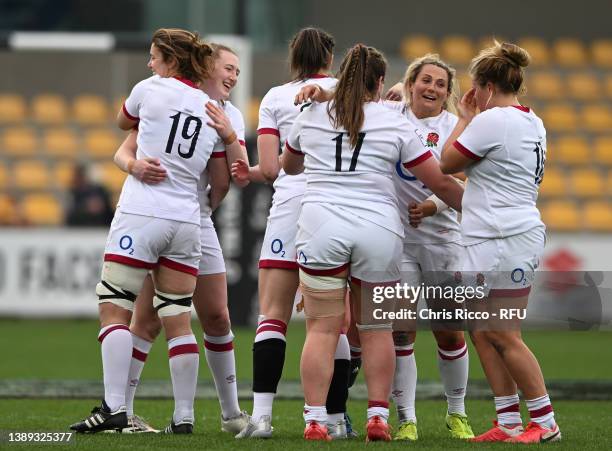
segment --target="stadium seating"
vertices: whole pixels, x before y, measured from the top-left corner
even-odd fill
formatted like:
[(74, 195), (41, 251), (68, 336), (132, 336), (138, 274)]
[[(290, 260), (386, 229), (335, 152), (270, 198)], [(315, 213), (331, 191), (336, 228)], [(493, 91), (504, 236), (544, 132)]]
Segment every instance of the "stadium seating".
[(15, 158), (32, 157), (37, 153), (39, 146), (37, 136), (35, 130), (31, 127), (23, 126), (5, 127), (1, 136), (1, 148), (3, 154)]
[(64, 215), (62, 206), (56, 197), (50, 194), (38, 193), (25, 196), (21, 204), (24, 220), (29, 224), (41, 226), (54, 226), (62, 224), (64, 220)]
[(587, 131), (598, 132), (609, 132), (612, 128), (612, 112), (608, 106), (609, 105), (597, 103), (599, 104), (588, 104), (581, 110), (581, 121)]
[(562, 231), (572, 231), (578, 229), (580, 225), (580, 215), (576, 207), (573, 202), (563, 201), (560, 200), (547, 203), (541, 209), (543, 220), (550, 228)]
[(612, 40), (608, 39), (600, 39), (594, 41), (591, 46), (591, 52), (593, 61), (595, 65), (608, 69), (612, 68)]
[(590, 148), (586, 139), (579, 135), (567, 135), (558, 139), (555, 150), (555, 157), (557, 162), (571, 166), (584, 165), (591, 163)]
[(557, 72), (549, 71), (544, 72), (536, 72), (527, 78), (527, 87), (529, 96), (531, 97), (548, 100), (558, 100), (563, 98), (565, 93), (561, 77)]
[(612, 166), (612, 136), (602, 136), (595, 139), (594, 145), (595, 161), (597, 164), (601, 164), (609, 166)]
[(74, 159), (78, 158), (78, 153), (79, 149), (78, 138), (76, 134), (71, 128), (63, 127), (49, 127), (44, 131), (43, 138), (43, 146), (47, 155), (58, 158), (63, 158)]
[(584, 221), (587, 228), (594, 231), (605, 231), (609, 232), (612, 231), (612, 208), (610, 203), (601, 201), (594, 201), (586, 204), (584, 211)]
[(559, 197), (567, 195), (567, 182), (566, 177), (563, 172), (553, 167), (546, 169), (542, 183), (540, 187), (540, 195), (546, 198), (549, 197)]
[(57, 187), (63, 190), (68, 190), (70, 186), (73, 176), (75, 164), (70, 161), (60, 161), (54, 165), (52, 172), (52, 176)]
[(439, 45), (441, 57), (446, 61), (452, 65), (467, 65), (474, 56), (475, 54), (475, 49), (470, 39), (464, 36), (456, 35), (450, 35), (441, 39)]
[(570, 96), (578, 100), (586, 101), (597, 100), (601, 95), (601, 84), (598, 78), (592, 73), (580, 72), (568, 75), (567, 80), (567, 85)]
[(81, 95), (76, 97), (73, 104), (73, 117), (76, 123), (86, 126), (96, 126), (108, 124), (111, 117), (109, 107), (105, 99), (100, 96), (88, 94), (86, 95)]
[(55, 94), (42, 94), (35, 97), (32, 101), (32, 107), (31, 105), (33, 119), (42, 124), (48, 125), (52, 124), (56, 125), (63, 124), (68, 120), (68, 107), (65, 99), (63, 96)]
[(400, 54), (406, 62), (409, 62), (428, 53), (436, 52), (436, 48), (434, 40), (428, 36), (422, 35), (411, 35), (413, 36), (408, 36), (402, 40), (400, 48)]
[(8, 188), (9, 184), (9, 172), (6, 167), (5, 163), (0, 162), (0, 190), (5, 190)]
[(6, 93), (4, 94), (0, 94), (0, 124), (13, 123), (21, 123), (26, 119), (27, 113), (27, 109), (25, 99), (20, 95), (12, 93)]
[(96, 129), (85, 131), (84, 142), (84, 147), (88, 156), (93, 159), (112, 159), (120, 143), (118, 138), (113, 129), (107, 128), (98, 128)]
[(598, 197), (605, 194), (605, 182), (600, 172), (594, 169), (587, 169), (573, 170), (570, 180), (571, 187), (574, 194), (580, 197)]
[(51, 189), (54, 185), (52, 182), (52, 178), (47, 165), (45, 162), (38, 160), (25, 160), (15, 162), (12, 173), (14, 186), (18, 189), (26, 191), (35, 190), (42, 191)]
[(0, 225), (14, 225), (17, 217), (17, 208), (13, 199), (9, 196), (5, 194), (0, 194)]
[(585, 46), (580, 40), (572, 38), (562, 38), (557, 40), (553, 44), (553, 52), (556, 61), (560, 66), (573, 68), (580, 67), (584, 67), (588, 61), (588, 55)]
[(560, 132), (575, 131), (578, 127), (578, 115), (573, 105), (566, 102), (561, 102), (559, 103), (550, 103), (541, 110), (541, 117), (545, 124), (548, 131), (555, 132)]
[(551, 57), (550, 56), (550, 50), (548, 44), (543, 39), (535, 37), (525, 37), (517, 41), (518, 45), (527, 50), (531, 57), (533, 66), (545, 66), (549, 65)]
[(120, 191), (122, 187), (126, 177), (126, 173), (120, 170), (113, 162), (107, 162), (96, 165), (95, 171), (98, 175), (101, 183), (111, 191), (114, 192)]

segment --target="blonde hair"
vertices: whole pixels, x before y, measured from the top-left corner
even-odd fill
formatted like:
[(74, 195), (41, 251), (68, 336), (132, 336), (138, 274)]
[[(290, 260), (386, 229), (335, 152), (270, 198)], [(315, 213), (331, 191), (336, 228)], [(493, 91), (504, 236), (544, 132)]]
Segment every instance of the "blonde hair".
[(423, 67), (428, 64), (436, 66), (446, 71), (448, 80), (447, 89), (447, 98), (443, 105), (443, 109), (455, 114), (457, 113), (457, 105), (459, 98), (459, 86), (455, 69), (450, 66), (441, 59), (438, 54), (433, 54), (429, 53), (411, 62), (405, 73), (403, 81), (404, 97), (407, 104), (410, 104), (410, 94), (408, 86), (414, 84)]
[(501, 43), (495, 40), (493, 46), (480, 51), (478, 55), (472, 59), (469, 69), (469, 72), (473, 79), (478, 85), (483, 86), (490, 81), (504, 93), (524, 94), (526, 90), (523, 83), (524, 79), (524, 68), (528, 66), (531, 60), (529, 53), (524, 49), (514, 44), (505, 42)]
[(332, 99), (328, 105), (328, 113), (336, 129), (341, 127), (347, 130), (351, 147), (356, 147), (359, 137), (359, 132), (362, 128), (365, 117), (362, 105), (377, 93), (379, 77), (385, 77), (387, 63), (383, 55), (377, 49), (360, 44), (356, 44), (346, 54), (340, 66), (337, 85)]
[(179, 76), (183, 77), (193, 82), (197, 82), (201, 81), (209, 76), (214, 63), (212, 58), (213, 50), (211, 46), (205, 42), (201, 40), (199, 34), (182, 29), (168, 28), (162, 28), (155, 31), (153, 35), (152, 42), (159, 50), (163, 57), (163, 61), (169, 64), (174, 62)]

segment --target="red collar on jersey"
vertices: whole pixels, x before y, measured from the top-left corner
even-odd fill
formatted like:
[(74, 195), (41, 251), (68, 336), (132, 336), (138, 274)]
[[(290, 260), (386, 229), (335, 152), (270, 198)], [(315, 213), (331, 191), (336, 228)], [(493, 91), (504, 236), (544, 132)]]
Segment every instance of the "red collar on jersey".
[(313, 79), (325, 78), (329, 78), (330, 76), (326, 74), (310, 74), (306, 75), (306, 78)]
[(193, 82), (192, 81), (185, 78), (175, 76), (174, 78), (179, 81), (193, 88), (198, 89), (198, 86)]
[(529, 113), (530, 111), (530, 109), (531, 108), (520, 105), (511, 105), (511, 106), (520, 110), (524, 112)]

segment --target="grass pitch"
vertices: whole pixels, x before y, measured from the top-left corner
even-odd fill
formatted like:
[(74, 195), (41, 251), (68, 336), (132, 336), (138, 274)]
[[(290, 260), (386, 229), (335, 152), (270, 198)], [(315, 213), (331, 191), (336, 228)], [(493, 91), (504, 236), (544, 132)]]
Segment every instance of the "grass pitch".
[[(117, 449), (140, 450), (162, 449), (249, 450), (338, 449), (364, 449), (365, 402), (350, 401), (349, 408), (355, 427), (361, 434), (357, 439), (324, 444), (305, 442), (302, 438), (303, 425), (302, 414), (302, 401), (279, 400), (275, 403), (273, 423), (275, 429), (273, 439), (238, 441), (226, 433), (220, 432), (219, 407), (215, 400), (197, 400), (196, 405), (196, 424), (193, 436), (166, 436), (153, 434), (129, 435), (106, 434), (78, 435), (70, 445), (52, 445), (65, 448), (109, 451)], [(612, 416), (610, 403), (596, 402), (560, 401), (555, 403), (556, 416), (562, 430), (563, 438), (562, 442), (535, 446), (528, 449), (544, 447), (555, 450), (597, 450), (612, 449), (612, 436), (609, 432)], [(0, 401), (0, 431), (66, 431), (69, 424), (84, 417), (98, 400), (29, 400), (5, 399)], [(417, 403), (419, 438), (417, 442), (372, 443), (368, 447), (392, 449), (502, 449), (506, 448), (517, 449), (517, 446), (501, 444), (491, 445), (466, 443), (450, 438), (444, 426), (445, 403), (441, 401), (423, 401)], [(145, 417), (154, 425), (160, 428), (166, 425), (172, 413), (172, 402), (168, 400), (158, 401), (149, 400), (137, 402), (137, 412)], [(494, 412), (492, 401), (467, 401), (467, 408), (474, 431), (480, 433), (490, 427)], [(4, 442), (0, 446), (6, 448), (49, 449), (50, 444), (8, 444)], [(250, 403), (243, 402), (241, 407), (251, 409)], [(391, 419), (392, 424), (396, 424), (395, 418)], [(528, 418), (524, 411), (523, 418)]]

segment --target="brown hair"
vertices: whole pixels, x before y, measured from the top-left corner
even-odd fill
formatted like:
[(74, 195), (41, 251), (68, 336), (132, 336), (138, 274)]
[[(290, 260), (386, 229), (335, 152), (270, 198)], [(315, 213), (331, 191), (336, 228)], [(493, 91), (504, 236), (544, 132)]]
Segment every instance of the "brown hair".
[(406, 103), (410, 104), (410, 94), (407, 86), (414, 84), (424, 66), (428, 64), (434, 65), (446, 71), (448, 80), (447, 90), (448, 96), (442, 107), (455, 115), (457, 111), (456, 107), (459, 96), (459, 88), (455, 69), (450, 66), (441, 59), (438, 54), (427, 54), (412, 61), (405, 73), (403, 82), (404, 88), (404, 95)]
[(213, 50), (211, 46), (200, 39), (200, 34), (181, 29), (165, 28), (160, 28), (153, 35), (152, 42), (161, 52), (164, 62), (169, 64), (175, 62), (178, 75), (194, 82), (198, 82), (209, 76), (213, 63), (212, 56)]
[(222, 44), (214, 43), (210, 43), (213, 52), (212, 55), (215, 59), (219, 58), (222, 51), (225, 51), (230, 53), (236, 56), (238, 56), (238, 54), (231, 48)]
[(336, 128), (342, 127), (347, 130), (351, 147), (356, 147), (358, 139), (358, 134), (363, 125), (364, 117), (363, 104), (376, 94), (379, 79), (385, 76), (387, 63), (383, 55), (377, 49), (360, 44), (356, 44), (346, 54), (340, 66), (338, 81), (333, 97), (328, 106), (328, 113)]
[(289, 60), (290, 70), (293, 80), (303, 80), (316, 73), (329, 64), (335, 45), (335, 40), (331, 35), (321, 29), (309, 27), (301, 30), (294, 36), (290, 42), (289, 49)]
[(492, 83), (504, 93), (524, 94), (525, 90), (523, 85), (524, 73), (524, 68), (528, 66), (531, 60), (529, 53), (524, 49), (512, 43), (494, 41), (494, 46), (481, 50), (476, 57), (472, 59), (469, 69), (470, 74), (474, 80), (478, 85), (483, 86), (488, 82)]

